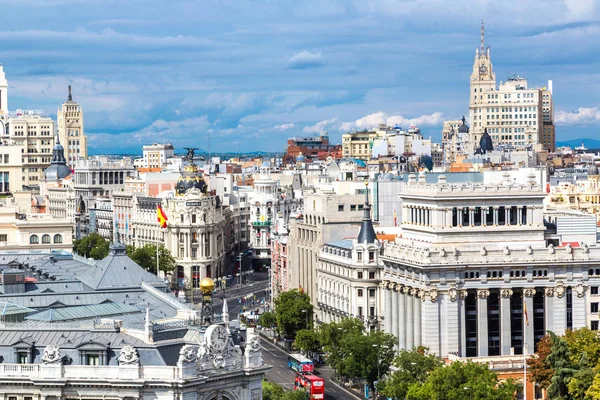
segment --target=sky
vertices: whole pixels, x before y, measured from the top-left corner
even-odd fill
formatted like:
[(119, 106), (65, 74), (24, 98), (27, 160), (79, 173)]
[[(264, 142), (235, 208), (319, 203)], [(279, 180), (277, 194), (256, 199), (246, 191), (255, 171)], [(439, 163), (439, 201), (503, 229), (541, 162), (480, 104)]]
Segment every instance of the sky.
[(139, 153), (144, 144), (171, 141), (180, 152), (183, 147), (196, 147), (214, 152), (284, 151), (288, 137), (309, 136), (327, 131), (333, 143), (340, 143), (342, 134), (350, 130), (369, 128), (382, 123), (419, 126), (424, 134), (440, 141), (442, 122), (468, 114), (469, 78), (479, 41), (482, 18), (498, 83), (512, 73), (527, 77), (530, 86), (546, 86), (548, 79), (553, 79), (557, 140), (600, 137), (600, 0), (292, 0), (213, 0), (191, 1), (167, 0), (0, 0), (3, 21), (0, 27), (0, 59), (9, 82), (9, 108), (43, 109), (55, 118), (57, 107), (67, 99), (67, 86), (72, 84), (73, 96), (83, 107), (89, 147), (92, 153)]

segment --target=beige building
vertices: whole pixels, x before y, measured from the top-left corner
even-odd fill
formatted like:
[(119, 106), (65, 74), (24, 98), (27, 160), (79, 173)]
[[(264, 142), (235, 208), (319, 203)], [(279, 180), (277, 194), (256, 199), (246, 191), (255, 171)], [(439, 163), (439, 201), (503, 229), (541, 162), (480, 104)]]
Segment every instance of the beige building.
[[(50, 165), (54, 140), (55, 123), (50, 117), (45, 116), (41, 111), (27, 110), (17, 110), (8, 120), (9, 128), (7, 142), (22, 148), (22, 178), (21, 185), (31, 187), (39, 187), (40, 181), (43, 177), (43, 173)], [(12, 186), (16, 188), (20, 186), (15, 182)]]
[(523, 148), (532, 146), (534, 150), (545, 150), (553, 151), (555, 147), (554, 128), (553, 120), (552, 81), (548, 81), (548, 86), (540, 88), (529, 88), (526, 78), (515, 75), (509, 76), (508, 80), (496, 87), (496, 78), (491, 60), (489, 48), (485, 49), (482, 29), (481, 48), (476, 51), (470, 82), (470, 119), (471, 144), (474, 148), (468, 150), (473, 151), (479, 144), (480, 139), (486, 128), (493, 141), (494, 147), (501, 146), (508, 148)]
[(21, 190), (23, 180), (22, 155), (22, 147), (8, 144), (0, 144), (0, 193), (9, 193), (13, 191)]
[(86, 159), (88, 155), (87, 150), (87, 139), (84, 132), (84, 127), (83, 112), (80, 105), (72, 99), (71, 87), (69, 84), (68, 91), (68, 100), (60, 106), (57, 112), (57, 117), (58, 133), (60, 140), (64, 147), (65, 151), (65, 155), (68, 165), (74, 165), (75, 161), (81, 158)]
[(61, 250), (72, 251), (73, 244), (72, 242), (73, 224), (70, 220), (61, 218), (55, 218), (47, 214), (42, 214), (22, 213), (20, 207), (10, 204), (4, 207), (0, 207), (0, 250)]
[(143, 168), (163, 168), (168, 158), (173, 157), (174, 155), (174, 147), (171, 143), (163, 144), (153, 143), (155, 144), (143, 146)]

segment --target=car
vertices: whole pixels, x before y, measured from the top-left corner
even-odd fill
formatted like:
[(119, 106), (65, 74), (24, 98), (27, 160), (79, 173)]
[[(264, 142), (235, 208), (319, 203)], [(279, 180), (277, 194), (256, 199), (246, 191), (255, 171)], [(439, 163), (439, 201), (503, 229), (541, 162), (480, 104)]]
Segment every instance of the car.
[(242, 323), (240, 323), (240, 331), (246, 331), (247, 329), (247, 328), (246, 324)]

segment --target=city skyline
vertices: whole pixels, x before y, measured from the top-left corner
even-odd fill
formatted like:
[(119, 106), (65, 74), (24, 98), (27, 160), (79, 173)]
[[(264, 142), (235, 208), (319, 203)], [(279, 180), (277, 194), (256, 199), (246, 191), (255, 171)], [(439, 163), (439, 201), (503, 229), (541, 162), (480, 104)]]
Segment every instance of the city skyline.
[(479, 46), (479, 28), (482, 17), (486, 24), (486, 45), (490, 46), (498, 82), (515, 73), (524, 76), (532, 86), (545, 86), (548, 78), (554, 82), (557, 141), (597, 136), (600, 120), (597, 62), (600, 10), (593, 1), (555, 1), (550, 8), (542, 1), (524, 1), (500, 5), (484, 2), (463, 7), (460, 2), (427, 1), (350, 3), (333, 1), (296, 4), (289, 2), (256, 6), (248, 2), (225, 2), (197, 5), (184, 2), (155, 2), (152, 8), (141, 2), (111, 3), (105, 6), (74, 0), (29, 1), (8, 3), (4, 7), (6, 18), (0, 39), (3, 49), (0, 56), (9, 84), (9, 109), (26, 108), (43, 109), (56, 119), (55, 109), (67, 99), (67, 85), (73, 85), (73, 97), (86, 112), (86, 128), (91, 152), (114, 152), (117, 141), (121, 152), (138, 151), (144, 143), (170, 141), (177, 147), (192, 145), (208, 149), (209, 133), (211, 151), (283, 151), (287, 137), (328, 131), (334, 142), (339, 142), (342, 134), (350, 130), (368, 128), (382, 122), (404, 126), (418, 124), (424, 135), (440, 141), (443, 120), (468, 115), (469, 99), (468, 84), (475, 51)]

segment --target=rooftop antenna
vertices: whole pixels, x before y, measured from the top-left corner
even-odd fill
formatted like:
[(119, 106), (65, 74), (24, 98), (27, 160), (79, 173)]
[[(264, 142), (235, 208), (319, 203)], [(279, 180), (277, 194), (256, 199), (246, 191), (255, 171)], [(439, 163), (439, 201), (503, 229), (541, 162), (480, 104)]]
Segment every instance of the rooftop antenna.
[(481, 29), (480, 48), (480, 55), (481, 55), (485, 54), (485, 50), (484, 35), (484, 21), (482, 18), (481, 25)]

